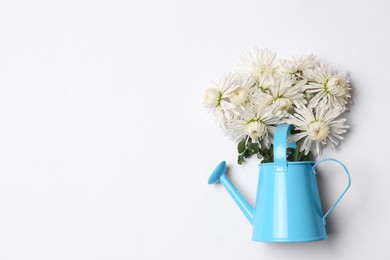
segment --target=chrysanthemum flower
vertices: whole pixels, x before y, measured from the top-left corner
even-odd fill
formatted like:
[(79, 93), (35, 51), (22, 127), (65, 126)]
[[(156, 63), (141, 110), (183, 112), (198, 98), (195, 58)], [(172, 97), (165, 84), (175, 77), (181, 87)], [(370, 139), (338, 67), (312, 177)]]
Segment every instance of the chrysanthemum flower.
[(303, 139), (301, 146), (300, 151), (305, 151), (305, 155), (312, 151), (317, 155), (321, 155), (323, 148), (328, 145), (334, 150), (342, 138), (343, 140), (342, 134), (346, 133), (349, 126), (345, 124), (346, 119), (337, 119), (344, 110), (342, 107), (331, 108), (323, 102), (320, 102), (314, 110), (306, 107), (297, 108), (295, 109), (296, 113), (290, 117), (289, 122), (295, 125), (295, 129), (300, 132), (291, 136), (291, 140), (296, 142)]
[(290, 60), (285, 60), (281, 65), (281, 74), (295, 81), (302, 80), (304, 79), (304, 72), (309, 69), (313, 68), (316, 62), (316, 56), (312, 54), (310, 54), (310, 55), (306, 57), (302, 56), (294, 57)]
[(204, 97), (204, 105), (208, 108), (214, 113), (218, 126), (224, 128), (227, 119), (231, 118), (232, 115), (231, 112), (235, 107), (235, 105), (231, 103), (229, 99), (233, 90), (239, 86), (235, 77), (233, 74), (228, 74), (221, 79), (218, 83), (213, 82), (214, 86), (206, 90)]
[(279, 65), (276, 59), (276, 54), (267, 49), (259, 49), (255, 48), (252, 52), (248, 52), (246, 55), (241, 58), (241, 64), (239, 64), (239, 68), (237, 74), (244, 78), (251, 77), (255, 80), (258, 85), (263, 81), (267, 81), (275, 76), (279, 75)]
[(349, 79), (346, 74), (333, 74), (329, 66), (321, 64), (321, 65), (316, 67), (312, 70), (305, 71), (305, 76), (309, 83), (306, 92), (310, 94), (314, 94), (309, 103), (309, 106), (314, 107), (321, 101), (323, 101), (331, 107), (331, 108), (340, 107), (344, 108), (349, 102), (351, 98), (351, 89)]
[(297, 107), (301, 107), (308, 103), (307, 102), (303, 93), (304, 89), (303, 87), (304, 83), (299, 82), (294, 85), (294, 80), (285, 78), (285, 79), (276, 82), (272, 85), (270, 85), (268, 93), (262, 92), (258, 93), (258, 98), (260, 102), (270, 106), (276, 107), (278, 110), (287, 112), (289, 110), (294, 106)]
[(266, 107), (255, 107), (250, 111), (245, 111), (240, 118), (231, 120), (227, 123), (226, 130), (226, 135), (237, 142), (241, 141), (244, 137), (249, 136), (253, 143), (263, 144), (267, 149), (272, 141), (272, 137), (271, 134), (273, 134), (275, 129), (275, 125), (279, 124), (283, 118), (283, 113), (274, 108), (270, 107)]
[(234, 105), (241, 108), (249, 102), (250, 102), (251, 97), (253, 92), (254, 80), (251, 78), (245, 78), (247, 79), (242, 79), (238, 82), (236, 87), (230, 92), (229, 101)]
[(205, 92), (204, 99), (204, 104), (214, 115), (218, 126), (222, 128), (227, 136), (236, 141), (239, 154), (238, 163), (242, 163), (244, 159), (256, 154), (260, 160), (271, 162), (273, 151), (271, 146), (275, 129), (277, 125), (288, 123), (295, 127), (291, 140), (297, 142), (296, 152), (293, 159), (297, 161), (308, 160), (313, 160), (315, 155), (320, 155), (325, 147), (336, 148), (349, 126), (345, 123), (347, 119), (340, 119), (342, 113), (348, 109), (347, 105), (351, 102), (351, 89), (348, 75), (334, 72), (328, 65), (324, 65), (313, 55), (293, 57), (292, 59), (282, 60), (277, 59), (275, 53), (267, 49), (261, 49), (255, 48), (242, 57), (239, 66), (235, 72), (225, 76)]

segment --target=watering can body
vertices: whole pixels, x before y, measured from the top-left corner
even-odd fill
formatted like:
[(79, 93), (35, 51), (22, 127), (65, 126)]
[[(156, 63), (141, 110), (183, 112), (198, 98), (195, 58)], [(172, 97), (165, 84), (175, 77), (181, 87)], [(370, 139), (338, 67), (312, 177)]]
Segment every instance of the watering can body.
[[(350, 178), (349, 173), (345, 166), (337, 160), (331, 159), (324, 159), (317, 163), (308, 161), (306, 162), (288, 162), (286, 158), (286, 152), (287, 146), (294, 146), (294, 144), (287, 144), (287, 137), (292, 127), (293, 126), (285, 124), (277, 126), (274, 141), (274, 157), (275, 159), (273, 163), (261, 163), (259, 166), (259, 172), (258, 187), (255, 207), (252, 207), (233, 185), (226, 175), (226, 162), (220, 163), (209, 178), (209, 184), (221, 182), (253, 226), (253, 233), (252, 240), (264, 242), (304, 242), (322, 240), (327, 239), (326, 224), (326, 218), (335, 207), (350, 186)], [(315, 168), (320, 162), (329, 160), (336, 161), (342, 165), (348, 177), (348, 186), (335, 203), (331, 207), (326, 214), (323, 214), (316, 178), (316, 173)]]
[(312, 172), (313, 162), (288, 162), (288, 171), (275, 171), (275, 163), (265, 163), (260, 165), (259, 174), (258, 187), (253, 226), (253, 240), (267, 242), (298, 242), (322, 240), (327, 238), (325, 226), (322, 221), (323, 212), (321, 206), (320, 197), (315, 176)]

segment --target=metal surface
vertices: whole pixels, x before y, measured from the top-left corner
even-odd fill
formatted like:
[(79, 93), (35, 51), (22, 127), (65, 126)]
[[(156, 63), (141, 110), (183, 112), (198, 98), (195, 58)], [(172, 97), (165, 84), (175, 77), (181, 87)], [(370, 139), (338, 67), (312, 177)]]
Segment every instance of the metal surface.
[[(287, 145), (287, 138), (291, 129), (291, 125), (284, 124), (277, 126), (274, 139), (274, 151), (275, 163), (263, 163), (259, 165), (259, 172), (258, 187), (256, 199), (256, 206), (254, 209), (233, 185), (226, 175), (227, 166), (225, 161), (220, 163), (209, 178), (209, 184), (213, 184), (220, 181), (227, 190), (249, 221), (253, 226), (253, 234), (252, 238), (254, 241), (271, 242), (301, 242), (321, 240), (327, 239), (326, 226), (326, 218), (332, 211), (346, 192), (350, 186), (350, 176), (346, 167), (340, 162), (334, 159), (323, 159), (317, 163), (313, 162), (288, 162), (286, 156), (286, 148), (295, 145), (293, 144)], [(334, 161), (342, 165), (348, 177), (348, 184), (346, 189), (328, 211), (325, 215), (323, 213), (317, 184), (315, 166), (325, 161)]]

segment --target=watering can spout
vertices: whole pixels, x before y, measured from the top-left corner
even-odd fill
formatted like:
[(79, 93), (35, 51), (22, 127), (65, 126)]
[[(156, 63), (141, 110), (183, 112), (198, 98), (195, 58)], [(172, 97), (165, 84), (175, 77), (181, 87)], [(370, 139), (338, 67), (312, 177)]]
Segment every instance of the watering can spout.
[(214, 184), (220, 182), (221, 182), (225, 188), (229, 193), (233, 199), (237, 204), (250, 223), (253, 225), (254, 219), (254, 214), (255, 210), (240, 193), (231, 182), (227, 176), (226, 175), (227, 166), (225, 161), (222, 161), (214, 170), (211, 175), (208, 181), (208, 184)]

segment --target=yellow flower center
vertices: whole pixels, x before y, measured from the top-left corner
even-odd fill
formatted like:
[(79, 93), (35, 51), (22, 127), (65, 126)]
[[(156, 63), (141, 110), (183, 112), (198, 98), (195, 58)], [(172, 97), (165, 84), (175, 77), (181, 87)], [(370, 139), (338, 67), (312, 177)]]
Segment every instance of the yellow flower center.
[(336, 96), (342, 96), (346, 94), (346, 83), (344, 79), (336, 76), (333, 76), (329, 78), (324, 84), (325, 91), (330, 94)]
[(240, 87), (237, 88), (231, 92), (230, 101), (234, 104), (239, 106), (244, 105), (247, 101), (249, 96), (248, 91), (247, 89)]
[(310, 123), (308, 127), (308, 134), (310, 139), (317, 141), (321, 141), (325, 140), (328, 135), (330, 131), (329, 125), (326, 123), (322, 121), (316, 121), (311, 123)]
[(275, 98), (273, 102), (273, 104), (275, 104), (278, 108), (278, 109), (282, 111), (286, 111), (290, 109), (292, 107), (292, 103), (290, 99), (281, 97), (279, 98)]
[(274, 72), (274, 68), (272, 66), (266, 65), (259, 65), (261, 66), (256, 66), (254, 71), (257, 76), (262, 76), (260, 75), (268, 76), (272, 75)]
[(265, 124), (257, 120), (249, 120), (245, 127), (245, 130), (246, 134), (252, 138), (259, 138), (263, 136), (267, 133), (267, 128)]

